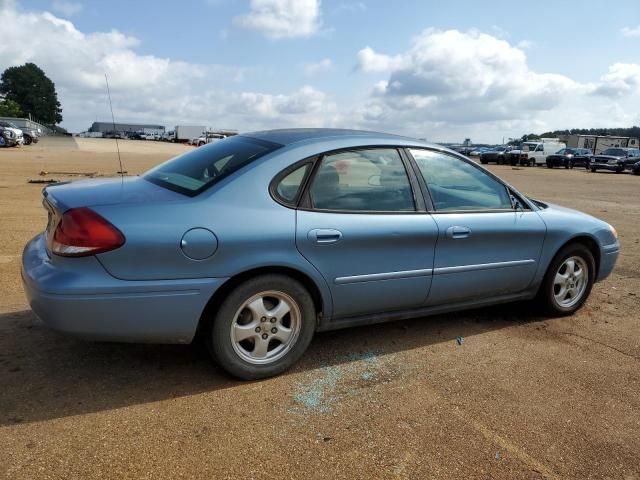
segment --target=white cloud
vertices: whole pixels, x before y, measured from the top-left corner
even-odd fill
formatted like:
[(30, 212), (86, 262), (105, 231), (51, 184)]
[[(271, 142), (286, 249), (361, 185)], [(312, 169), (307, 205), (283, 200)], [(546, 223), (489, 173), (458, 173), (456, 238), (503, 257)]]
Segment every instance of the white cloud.
[(607, 74), (603, 75), (593, 91), (594, 94), (601, 95), (608, 97), (619, 97), (635, 93), (640, 93), (640, 65), (636, 64), (631, 64), (617, 63), (610, 66)]
[[(640, 83), (640, 65), (613, 65), (597, 85), (580, 83), (564, 75), (536, 72), (529, 67), (523, 50), (500, 38), (473, 30), (467, 31), (427, 29), (415, 37), (410, 50), (397, 54), (379, 53), (368, 47), (358, 52), (358, 69), (364, 72), (388, 72), (387, 79), (376, 83), (363, 103), (353, 108), (352, 120), (362, 127), (401, 132), (416, 136), (445, 140), (472, 137), (497, 140), (504, 134), (513, 136), (528, 132), (560, 128), (628, 124), (639, 119), (635, 109), (617, 108), (601, 95), (615, 96), (633, 94)], [(628, 99), (638, 105), (638, 96)]]
[(640, 37), (640, 25), (639, 25), (635, 27), (623, 27), (621, 30), (622, 35), (628, 37)]
[(67, 17), (70, 17), (78, 13), (83, 10), (83, 5), (78, 2), (69, 1), (65, 0), (53, 0), (52, 5), (53, 10)]
[(367, 72), (388, 72), (402, 67), (405, 63), (405, 59), (401, 55), (391, 56), (375, 52), (372, 48), (368, 46), (358, 52), (357, 56), (358, 60), (357, 68), (362, 71)]
[(242, 130), (296, 125), (323, 126), (335, 116), (335, 105), (329, 96), (308, 85), (290, 92), (266, 93), (258, 91), (237, 91), (248, 69), (231, 66), (189, 63), (135, 52), (140, 40), (114, 30), (109, 32), (84, 33), (78, 30), (73, 23), (48, 13), (27, 13), (16, 9), (14, 5), (2, 4), (0, 15), (0, 72), (9, 66), (33, 62), (40, 66), (54, 82), (63, 108), (64, 125), (72, 131), (86, 130), (95, 118), (104, 119), (109, 117), (104, 74), (108, 74), (116, 120), (160, 123), (170, 126), (179, 123), (195, 123)]
[(235, 18), (235, 22), (240, 26), (257, 31), (269, 38), (275, 39), (313, 36), (319, 32), (321, 27), (321, 21), (320, 0), (251, 0), (249, 13)]
[(312, 76), (321, 72), (330, 70), (334, 67), (332, 61), (329, 57), (316, 62), (312, 62), (304, 64), (304, 73), (308, 76)]

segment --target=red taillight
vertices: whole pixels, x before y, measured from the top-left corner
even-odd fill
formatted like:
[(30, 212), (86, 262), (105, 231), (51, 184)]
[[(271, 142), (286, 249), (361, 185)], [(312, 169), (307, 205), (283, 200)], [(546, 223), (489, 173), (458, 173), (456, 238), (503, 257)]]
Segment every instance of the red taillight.
[(82, 207), (68, 210), (62, 216), (55, 230), (51, 244), (52, 253), (63, 256), (86, 256), (113, 250), (123, 245), (125, 241), (123, 234), (114, 226), (91, 209)]

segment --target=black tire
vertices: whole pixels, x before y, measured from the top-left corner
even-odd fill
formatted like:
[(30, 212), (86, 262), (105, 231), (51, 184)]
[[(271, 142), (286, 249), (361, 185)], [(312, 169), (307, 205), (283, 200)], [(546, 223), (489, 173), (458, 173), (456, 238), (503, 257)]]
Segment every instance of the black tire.
[(485, 165), (489, 163), (487, 160), (481, 158), (480, 160), (481, 164)]
[(596, 171), (596, 168), (594, 167), (590, 167), (590, 171), (593, 173), (597, 172)]
[(634, 175), (640, 175), (640, 167), (639, 169), (635, 169), (632, 171)]
[[(595, 279), (595, 262), (592, 254), (586, 246), (580, 243), (573, 243), (562, 248), (556, 255), (550, 264), (544, 278), (537, 295), (537, 300), (539, 304), (548, 315), (555, 316), (564, 316), (571, 315), (581, 308), (589, 296)], [(586, 287), (579, 301), (569, 307), (564, 307), (558, 304), (554, 295), (554, 280), (559, 269), (569, 257), (581, 257), (585, 262), (588, 269), (588, 277)]]
[(547, 162), (546, 164), (547, 168), (552, 169), (553, 167), (553, 166), (552, 162), (548, 161)]
[[(206, 334), (207, 345), (210, 353), (214, 360), (231, 375), (244, 380), (254, 380), (274, 376), (287, 370), (301, 357), (308, 347), (314, 335), (316, 323), (316, 312), (313, 300), (311, 296), (304, 286), (297, 281), (287, 276), (279, 274), (271, 274), (257, 277), (248, 280), (236, 287), (225, 299), (220, 306)], [(295, 301), (300, 312), (300, 328), (297, 338), (285, 355), (267, 364), (254, 364), (242, 358), (234, 349), (230, 334), (235, 315), (244, 303), (253, 296), (266, 291), (277, 291), (285, 294)]]
[(24, 136), (24, 144), (26, 145), (30, 145), (32, 142), (32, 140), (30, 136)]

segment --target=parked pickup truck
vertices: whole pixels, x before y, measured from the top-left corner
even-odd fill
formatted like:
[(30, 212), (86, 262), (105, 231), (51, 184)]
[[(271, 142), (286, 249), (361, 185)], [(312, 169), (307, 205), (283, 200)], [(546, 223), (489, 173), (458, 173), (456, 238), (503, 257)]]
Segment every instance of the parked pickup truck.
[(595, 172), (598, 170), (608, 170), (620, 173), (627, 169), (631, 170), (634, 164), (640, 161), (640, 150), (631, 148), (615, 148), (609, 148), (600, 154), (594, 157), (590, 165), (591, 172)]

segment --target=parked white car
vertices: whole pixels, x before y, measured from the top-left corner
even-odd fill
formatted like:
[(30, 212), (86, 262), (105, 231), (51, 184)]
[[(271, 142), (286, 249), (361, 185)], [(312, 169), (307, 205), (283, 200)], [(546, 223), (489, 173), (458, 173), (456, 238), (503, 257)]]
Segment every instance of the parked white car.
[(23, 145), (24, 143), (23, 131), (15, 126), (12, 122), (0, 121), (0, 127), (4, 142), (5, 146), (12, 146)]

